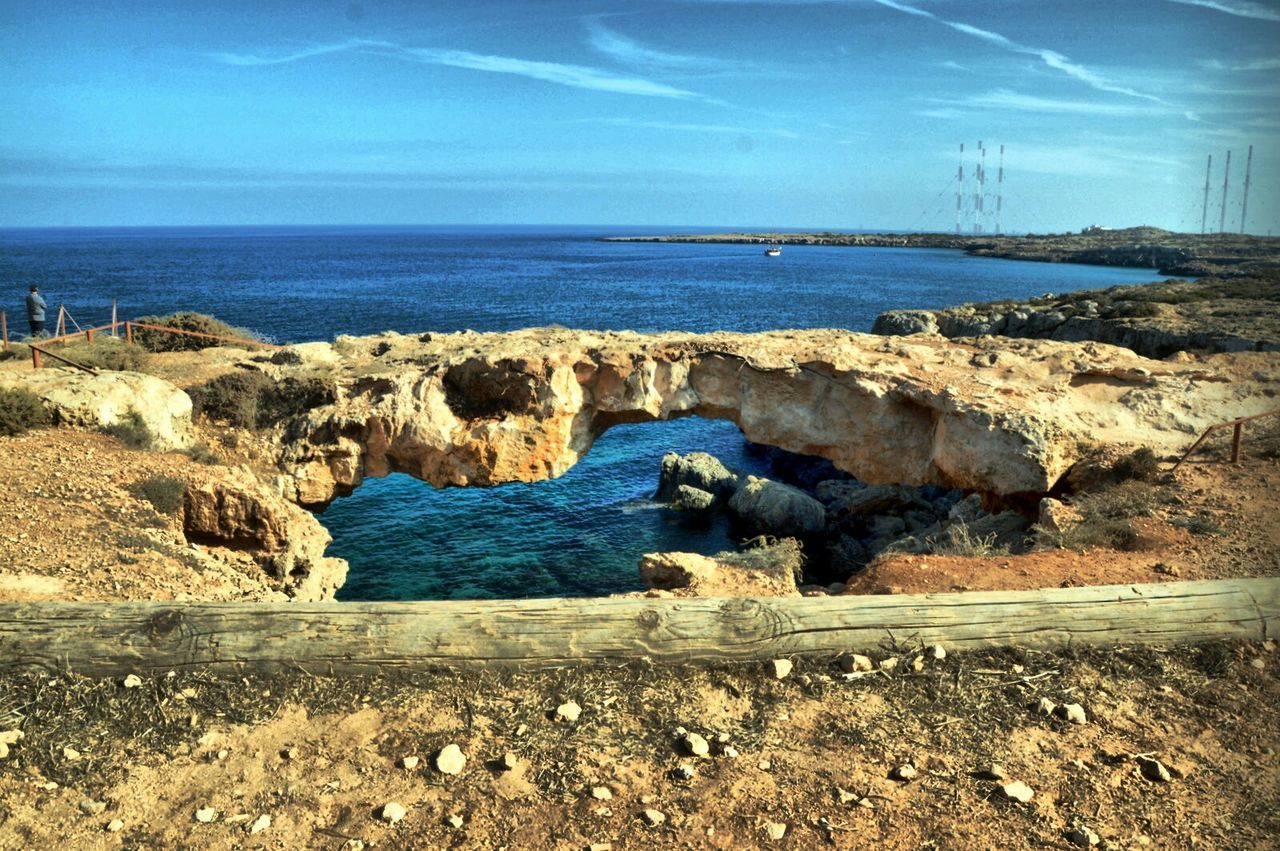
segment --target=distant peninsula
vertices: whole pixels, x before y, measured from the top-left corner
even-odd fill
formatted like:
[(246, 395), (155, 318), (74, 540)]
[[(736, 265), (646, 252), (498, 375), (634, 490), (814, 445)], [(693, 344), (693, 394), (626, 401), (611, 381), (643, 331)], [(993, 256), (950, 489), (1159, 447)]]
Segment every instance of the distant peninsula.
[(609, 242), (726, 243), (787, 246), (792, 245), (959, 249), (973, 255), (1006, 259), (1148, 268), (1156, 268), (1162, 275), (1185, 276), (1257, 272), (1280, 268), (1280, 237), (1233, 234), (1191, 234), (1174, 232), (1147, 226), (1118, 229), (1088, 227), (1078, 233), (1009, 235), (978, 235), (931, 233), (758, 232), (610, 237)]

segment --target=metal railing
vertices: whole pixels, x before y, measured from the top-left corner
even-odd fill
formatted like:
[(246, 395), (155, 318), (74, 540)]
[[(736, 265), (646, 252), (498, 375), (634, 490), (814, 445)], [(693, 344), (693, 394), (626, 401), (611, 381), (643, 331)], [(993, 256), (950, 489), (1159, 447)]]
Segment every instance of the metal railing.
[(1174, 472), (1195, 452), (1213, 432), (1230, 427), (1233, 428), (1231, 463), (1238, 463), (1243, 439), (1243, 427), (1244, 423), (1270, 416), (1280, 415), (1280, 408), (1254, 415), (1240, 418), (1208, 427), (1169, 471)]

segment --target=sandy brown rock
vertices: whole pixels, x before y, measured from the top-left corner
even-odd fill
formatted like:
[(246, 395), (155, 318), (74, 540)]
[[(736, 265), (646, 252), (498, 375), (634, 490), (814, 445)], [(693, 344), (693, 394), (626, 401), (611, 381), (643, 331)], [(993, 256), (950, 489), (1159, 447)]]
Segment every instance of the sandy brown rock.
[(290, 494), (305, 504), (322, 504), (355, 487), (366, 477), (401, 471), (439, 486), (531, 481), (559, 476), (587, 452), (597, 436), (612, 425), (690, 415), (732, 419), (752, 441), (825, 458), (867, 482), (934, 483), (999, 494), (1046, 493), (1092, 443), (1149, 445), (1161, 451), (1183, 446), (1207, 425), (1275, 406), (1264, 390), (1280, 374), (1276, 355), (1260, 354), (1249, 360), (1165, 363), (1102, 344), (986, 339), (958, 342), (926, 337), (888, 338), (826, 330), (704, 335), (574, 331), (557, 328), (498, 333), (340, 338), (333, 348), (344, 360), (331, 374), (338, 385), (338, 399), (289, 422), (279, 452), (279, 465), (291, 476)]

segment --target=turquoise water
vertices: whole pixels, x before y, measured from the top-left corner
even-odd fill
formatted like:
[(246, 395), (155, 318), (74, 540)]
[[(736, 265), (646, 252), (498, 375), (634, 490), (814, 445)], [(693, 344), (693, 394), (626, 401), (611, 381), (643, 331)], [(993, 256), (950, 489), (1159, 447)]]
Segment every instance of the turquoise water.
[[(10, 283), (0, 305), (19, 318), (27, 283), (38, 283), (50, 304), (64, 303), (81, 326), (106, 322), (114, 297), (123, 318), (193, 309), (285, 342), (334, 338), (337, 334), (508, 329), (550, 324), (599, 329), (711, 331), (831, 327), (867, 332), (877, 312), (893, 308), (923, 308), (1153, 280), (1155, 271), (977, 259), (956, 251), (790, 246), (776, 259), (754, 246), (601, 242), (599, 236), (673, 232), (672, 228), (281, 228), (64, 229), (0, 231), (0, 279)], [(695, 526), (649, 502), (664, 451), (710, 451), (738, 469), (764, 471), (730, 423), (692, 420), (617, 427), (604, 435), (586, 459), (558, 481), (482, 489), (434, 489), (400, 474), (369, 481), (320, 516), (335, 538), (329, 552), (351, 562), (350, 578), (338, 596), (347, 599), (410, 599), (601, 594), (637, 588), (636, 561), (645, 552), (675, 549), (711, 553), (733, 546), (733, 533), (721, 521)], [(690, 229), (701, 232), (731, 230), (722, 226)]]

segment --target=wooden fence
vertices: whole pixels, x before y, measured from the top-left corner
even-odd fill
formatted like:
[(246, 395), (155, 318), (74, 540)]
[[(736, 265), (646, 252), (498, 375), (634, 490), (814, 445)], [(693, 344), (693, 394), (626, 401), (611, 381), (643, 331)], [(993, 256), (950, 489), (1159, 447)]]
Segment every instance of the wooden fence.
[(801, 655), (826, 655), (937, 643), (956, 650), (1006, 645), (1034, 648), (1135, 643), (1166, 645), (1224, 639), (1263, 639), (1280, 631), (1280, 577), (1000, 592), (800, 598), (582, 599), (373, 603), (0, 603), (0, 669), (31, 667), (99, 675), (158, 672), (191, 667), (220, 671), (301, 669), (322, 674), (496, 665), (535, 668), (598, 661), (651, 660), (659, 663), (758, 660)]

